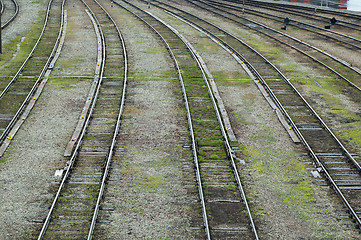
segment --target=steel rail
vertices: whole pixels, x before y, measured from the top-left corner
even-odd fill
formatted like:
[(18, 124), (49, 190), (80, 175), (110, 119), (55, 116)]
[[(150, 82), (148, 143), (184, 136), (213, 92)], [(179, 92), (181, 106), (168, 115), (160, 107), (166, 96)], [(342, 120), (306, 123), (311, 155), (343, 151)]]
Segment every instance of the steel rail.
[[(315, 10), (318, 12), (322, 13), (331, 14), (337, 14), (346, 17), (350, 17), (359, 20), (361, 19), (361, 15), (357, 14), (352, 12), (338, 11), (331, 9), (319, 8), (320, 6), (313, 5), (309, 6), (305, 5), (305, 6), (296, 5), (292, 4), (277, 2), (279, 3), (273, 2), (271, 3), (262, 1), (252, 0), (246, 0), (245, 4), (256, 3), (262, 5), (274, 6), (274, 5), (286, 7), (290, 8), (301, 9), (308, 11), (315, 12)], [(235, 1), (227, 0), (227, 1), (239, 3), (239, 1)]]
[(41, 230), (39, 234), (38, 239), (39, 240), (43, 239), (50, 221), (52, 213), (53, 212), (58, 199), (67, 179), (74, 164), (75, 160), (78, 155), (83, 138), (86, 132), (87, 128), (89, 124), (96, 104), (100, 89), (101, 83), (103, 79), (104, 68), (105, 62), (105, 41), (103, 33), (99, 22), (95, 19), (98, 27), (101, 38), (101, 43), (102, 45), (101, 50), (102, 62), (101, 62), (99, 78), (97, 87), (95, 95), (92, 101), (92, 104), (87, 117), (77, 144), (69, 161), (68, 167), (62, 179), (61, 183), (55, 196), (52, 204), (50, 208)]
[[(253, 28), (239, 21), (233, 19), (222, 14), (209, 9), (206, 9), (196, 3), (192, 3), (201, 8), (223, 17), (260, 33), (292, 48), (310, 58), (315, 62), (320, 64), (335, 74), (343, 80), (347, 82), (351, 87), (353, 87), (359, 91), (361, 91), (361, 87), (358, 86), (344, 76), (340, 73), (331, 67), (314, 57), (302, 50), (292, 45), (281, 40), (274, 36), (256, 28)], [(326, 52), (312, 45), (298, 39), (287, 34), (252, 20), (237, 15), (227, 11), (221, 9), (213, 5), (209, 4), (204, 1), (200, 0), (198, 1), (206, 5), (214, 8), (220, 11), (226, 12), (226, 13), (235, 17), (243, 19), (250, 22), (258, 25), (266, 29), (282, 35), (292, 40), (304, 45), (317, 51), (323, 54), (346, 67), (355, 72), (361, 76), (361, 71), (353, 67), (349, 64)]]
[[(323, 162), (319, 160), (318, 156), (316, 155), (303, 136), (276, 96), (270, 88), (266, 82), (258, 72), (247, 59), (246, 59), (233, 48), (221, 39), (205, 29), (191, 21), (186, 18), (178, 16), (177, 14), (166, 9), (162, 7), (157, 6), (168, 12), (170, 12), (179, 17), (184, 19), (190, 23), (190, 26), (196, 26), (201, 29), (209, 35), (213, 37), (217, 42), (221, 43), (233, 53), (232, 56), (237, 55), (238, 58), (247, 65), (247, 66), (256, 76), (260, 81), (277, 106), (292, 126), (313, 159), (316, 167), (321, 168), (320, 171), (324, 173), (326, 177), (329, 181), (332, 187), (348, 209), (359, 227), (361, 227), (361, 220), (347, 200), (331, 176), (328, 172), (326, 167)], [(195, 18), (199, 20), (207, 23), (221, 31), (237, 40), (245, 46), (254, 52), (259, 56), (266, 62), (272, 66), (272, 67), (293, 90), (300, 98), (306, 106), (316, 118), (320, 121), (321, 125), (334, 139), (337, 142), (347, 158), (350, 160), (357, 169), (359, 174), (361, 174), (361, 169), (359, 165), (347, 150), (341, 143), (324, 122), (287, 78), (269, 61), (257, 51), (235, 36), (208, 22), (184, 11), (168, 4), (162, 3), (157, 0), (153, 1), (163, 4), (178, 11), (188, 14)], [(156, 6), (158, 5), (152, 4)]]
[[(318, 21), (328, 21), (329, 24), (330, 18), (324, 16), (318, 15), (311, 15), (307, 13), (300, 11), (298, 11), (295, 9), (284, 7), (279, 7), (281, 6), (276, 7), (267, 5), (258, 5), (254, 4), (250, 3), (252, 4), (248, 4), (248, 6), (258, 7), (260, 8), (267, 9), (272, 11), (276, 11), (286, 13), (311, 19)], [(334, 24), (344, 27), (350, 28), (356, 30), (360, 30), (361, 26), (361, 25), (337, 19), (337, 22)], [(225, 1), (229, 2), (226, 0), (225, 0)]]
[[(103, 196), (111, 162), (114, 152), (114, 150), (121, 123), (125, 102), (127, 82), (128, 70), (128, 57), (125, 42), (123, 37), (117, 25), (109, 13), (101, 6), (97, 0), (94, 0), (101, 9), (105, 12), (107, 16), (111, 21), (116, 29), (123, 48), (124, 68), (124, 78), (122, 96), (118, 115), (116, 124), (110, 149), (109, 148), (108, 156), (106, 161), (106, 165), (102, 179), (101, 184), (100, 190), (98, 196), (92, 220), (87, 239), (90, 240), (92, 239), (93, 233), (98, 215), (101, 201)], [(96, 16), (85, 2), (83, 2), (92, 14), (95, 19)]]
[(226, 151), (230, 161), (232, 168), (233, 173), (237, 183), (238, 189), (241, 195), (244, 204), (246, 208), (247, 214), (250, 221), (251, 229), (254, 235), (257, 240), (259, 239), (257, 232), (256, 227), (253, 220), (252, 214), (249, 207), (245, 192), (244, 191), (239, 174), (234, 160), (235, 154), (229, 143), (229, 142), (222, 119), (221, 115), (218, 108), (215, 98), (208, 81), (204, 70), (201, 63), (195, 54), (190, 47), (188, 42), (182, 37), (176, 29), (170, 26), (160, 19), (149, 12), (143, 11), (151, 16), (157, 20), (173, 32), (186, 45), (193, 58), (197, 62), (198, 66), (202, 73), (203, 78), (207, 86), (209, 95), (212, 101), (213, 107), (216, 113), (217, 118), (221, 131), (223, 139), (225, 143)]
[[(159, 36), (165, 45), (171, 57), (175, 64), (176, 70), (177, 68), (178, 78), (180, 82), (187, 115), (188, 126), (190, 134), (192, 144), (193, 160), (195, 167), (198, 190), (202, 207), (202, 215), (205, 233), (208, 240), (211, 239), (206, 208), (200, 173), (200, 169), (198, 159), (198, 155), (195, 137), (193, 127), (192, 118), (190, 113), (190, 109), (187, 95), (183, 79), (182, 73), (177, 60), (172, 50), (167, 42), (159, 32), (151, 25), (148, 22), (132, 11), (115, 1), (111, 1), (126, 10), (135, 16), (143, 22), (153, 31)], [(126, 0), (121, 0), (142, 12), (145, 13), (145, 11), (139, 8)]]
[[(15, 12), (11, 17), (11, 18), (6, 21), (1, 27), (1, 29), (5, 29), (17, 16), (19, 11), (19, 6), (16, 0), (12, 0), (13, 3), (15, 8)], [(5, 8), (2, 8), (2, 10), (1, 14), (3, 13), (3, 9)]]
[[(285, 75), (273, 64), (261, 54), (246, 43), (232, 34), (209, 22), (187, 12), (180, 9), (167, 4), (161, 2), (157, 0), (154, 1), (165, 5), (178, 11), (182, 12), (191, 16), (195, 18), (200, 21), (204, 22), (215, 28), (238, 41), (249, 49), (255, 53), (260, 57), (274, 69), (282, 78), (293, 90), (301, 99), (303, 102), (312, 113), (316, 117), (320, 123), (324, 128), (334, 139), (338, 144), (344, 153), (357, 169), (361, 176), (361, 167), (342, 144), (331, 130), (322, 119), (305, 99), (293, 85)], [(224, 41), (207, 30), (203, 28), (197, 24), (193, 23), (194, 24), (206, 32), (212, 35), (216, 38), (225, 43)], [(192, 22), (188, 19), (184, 18), (190, 22)], [(166, 10), (168, 9), (162, 8)]]
[[(339, 39), (333, 36), (330, 36), (320, 32), (313, 31), (308, 28), (312, 28), (330, 33), (330, 34), (334, 34), (348, 39), (361, 43), (361, 40), (348, 35), (336, 32), (313, 25), (295, 20), (291, 20), (289, 24), (295, 27), (308, 31), (312, 32), (317, 34), (334, 40), (349, 45), (358, 49), (361, 49), (361, 46), (359, 46), (341, 39)], [(283, 17), (277, 16), (269, 13), (261, 12), (254, 10), (246, 8), (243, 9), (245, 9), (249, 11), (249, 13), (255, 15), (271, 19), (283, 23)], [(222, 4), (225, 5), (229, 5), (227, 6), (236, 10), (240, 11), (244, 8), (243, 7), (239, 7), (232, 5), (226, 4)]]
[(203, 78), (207, 86), (209, 94), (211, 98), (213, 105), (221, 131), (226, 148), (227, 154), (230, 160), (234, 176), (236, 180), (238, 188), (242, 198), (243, 202), (245, 204), (246, 210), (251, 224), (251, 229), (255, 236), (255, 239), (258, 240), (259, 238), (257, 232), (249, 206), (240, 178), (235, 162), (234, 157), (235, 159), (235, 154), (229, 143), (229, 142), (223, 121), (214, 96), (213, 91), (212, 91), (201, 63), (194, 53), (190, 47), (188, 42), (182, 37), (176, 29), (166, 24), (160, 19), (150, 13), (150, 14), (159, 21), (166, 26), (176, 34), (183, 42), (187, 47), (192, 54), (193, 58), (196, 60), (198, 65), (202, 72)]
[(12, 79), (0, 94), (0, 101), (2, 98), (8, 91), (10, 87), (17, 79), (27, 63), (32, 56), (34, 52), (38, 46), (42, 37), (44, 34), (46, 26), (47, 26), (49, 15), (51, 4), (53, 1), (54, 0), (49, 0), (49, 4), (48, 5), (44, 23), (44, 25), (38, 39), (34, 46), (32, 50), (22, 65), (16, 73)]
[[(50, 63), (54, 57), (60, 39), (63, 26), (64, 10), (64, 5), (66, 0), (63, 0), (61, 8), (62, 8), (61, 13), (61, 24), (58, 36), (52, 51), (39, 76), (37, 80), (30, 91), (20, 107), (0, 137), (0, 146), (7, 135), (15, 124), (17, 120), (20, 116), (26, 105), (36, 90)], [(35, 45), (23, 64), (10, 82), (0, 95), (0, 100), (9, 89), (13, 82), (14, 83), (29, 60), (32, 56), (38, 45), (45, 31), (48, 21), (51, 5), (54, 0), (50, 0), (48, 6), (43, 28), (41, 33)]]
[(0, 0), (0, 6), (1, 12), (0, 10), (0, 15), (2, 15), (5, 9), (5, 6), (2, 0)]

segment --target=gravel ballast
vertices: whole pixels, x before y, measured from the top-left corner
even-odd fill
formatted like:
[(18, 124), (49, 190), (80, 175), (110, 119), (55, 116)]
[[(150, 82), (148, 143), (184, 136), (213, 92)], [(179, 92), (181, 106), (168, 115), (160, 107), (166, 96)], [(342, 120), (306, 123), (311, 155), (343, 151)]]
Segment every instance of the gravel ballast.
[[(193, 239), (198, 237), (194, 228), (203, 227), (198, 223), (192, 222), (195, 213), (200, 215), (191, 154), (184, 146), (189, 144), (189, 136), (181, 90), (173, 64), (162, 42), (144, 25), (123, 9), (106, 2), (105, 6), (118, 24), (126, 42), (129, 58), (129, 82), (123, 118), (112, 168), (121, 178), (108, 186), (105, 193), (103, 205), (112, 211), (101, 210), (95, 232), (95, 239)], [(245, 165), (237, 164), (261, 239), (356, 239), (359, 235), (350, 221), (340, 218), (346, 213), (342, 204), (332, 191), (316, 184), (323, 180), (314, 179), (309, 171), (315, 170), (302, 145), (297, 145), (293, 143), (270, 107), (254, 84), (235, 60), (221, 48), (193, 28), (152, 6), (149, 10), (179, 30), (193, 45), (201, 55), (214, 77), (231, 119), (232, 125), (239, 142), (238, 157), (245, 161)], [(91, 83), (96, 61), (97, 45), (94, 30), (81, 2), (68, 1), (66, 5), (68, 12), (68, 26), (67, 35), (61, 55), (37, 104), (14, 139), (5, 156), (0, 159), (0, 239), (35, 239), (58, 187), (53, 176), (56, 169), (63, 168), (67, 159), (63, 157), (64, 150), (76, 125)], [(227, 29), (242, 37), (244, 32), (262, 42), (263, 37), (249, 32), (212, 15), (200, 11), (181, 1), (182, 7)], [(19, 18), (15, 22), (19, 28), (4, 31), (5, 42), (20, 34), (25, 34), (29, 27)], [(32, 13), (29, 22), (34, 22), (37, 17), (33, 12), (41, 6), (45, 9), (45, 3), (34, 2), (21, 11)], [(339, 96), (350, 109), (357, 111), (359, 106), (343, 96)], [(341, 48), (336, 48), (333, 53), (342, 54)], [(145, 4), (135, 1), (140, 7), (147, 8)], [(352, 62), (355, 57), (348, 54), (347, 58)], [(332, 48), (327, 43), (324, 48)]]
[[(52, 73), (44, 90), (35, 107), (15, 137), (10, 147), (1, 160), (6, 162), (0, 164), (1, 185), (0, 198), (1, 203), (0, 212), (0, 239), (24, 239), (35, 238), (39, 231), (40, 223), (46, 216), (48, 208), (58, 184), (52, 184), (55, 170), (63, 168), (66, 161), (63, 156), (64, 149), (73, 131), (84, 103), (90, 84), (86, 81), (79, 81), (75, 79), (68, 79), (65, 84), (56, 77), (66, 75), (67, 69), (60, 62), (70, 62), (73, 55), (71, 47), (76, 47), (82, 49), (82, 53), (88, 56), (88, 60), (83, 62), (82, 66), (77, 68), (82, 75), (92, 76), (93, 72), (87, 70), (95, 67), (96, 43), (95, 34), (85, 26), (92, 26), (88, 17), (78, 3), (74, 3), (68, 10), (68, 26), (66, 40), (58, 63)], [(83, 35), (87, 36), (88, 42), (79, 41)]]

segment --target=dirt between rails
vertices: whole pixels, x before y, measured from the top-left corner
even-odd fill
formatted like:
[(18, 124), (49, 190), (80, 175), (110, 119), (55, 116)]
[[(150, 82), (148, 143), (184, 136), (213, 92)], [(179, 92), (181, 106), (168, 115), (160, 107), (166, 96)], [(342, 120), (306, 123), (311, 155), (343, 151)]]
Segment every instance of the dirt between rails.
[[(125, 113), (119, 141), (125, 149), (121, 161), (123, 179), (108, 198), (115, 198), (111, 206), (115, 208), (105, 219), (112, 223), (100, 225), (104, 231), (98, 239), (184, 239), (201, 238), (203, 231), (190, 230), (190, 226), (200, 227), (201, 220), (193, 222), (198, 213), (197, 191), (194, 187), (194, 172), (189, 151), (181, 147), (189, 143), (183, 102), (177, 79), (173, 79), (173, 68), (168, 54), (154, 35), (123, 10), (105, 4), (118, 23), (127, 43), (130, 59), (130, 74)], [(220, 48), (193, 29), (151, 6), (150, 11), (174, 26), (191, 41), (204, 58), (214, 77), (231, 118), (234, 130), (240, 142), (240, 150), (236, 153), (246, 161), (245, 165), (238, 164), (247, 195), (261, 239), (358, 239), (359, 235), (347, 221), (341, 221), (337, 211), (342, 208), (338, 199), (328, 190), (317, 186), (310, 173), (309, 165), (303, 163), (311, 160), (299, 157), (305, 148), (293, 144), (274, 114), (257, 89), (236, 62)], [(67, 78), (63, 76), (92, 76), (96, 61), (96, 42), (94, 30), (81, 2), (68, 0), (66, 7), (68, 11), (68, 32), (63, 51), (50, 80), (32, 113), (17, 135), (5, 157), (1, 158), (0, 171), (0, 239), (35, 239), (41, 224), (36, 222), (44, 219), (56, 188), (52, 183), (54, 171), (64, 166), (66, 160), (61, 156), (76, 124), (92, 79), (80, 78)], [(211, 15), (194, 9), (182, 1), (183, 8), (224, 26), (229, 24)], [(14, 32), (8, 39), (16, 37)], [(142, 8), (147, 7), (137, 2)]]

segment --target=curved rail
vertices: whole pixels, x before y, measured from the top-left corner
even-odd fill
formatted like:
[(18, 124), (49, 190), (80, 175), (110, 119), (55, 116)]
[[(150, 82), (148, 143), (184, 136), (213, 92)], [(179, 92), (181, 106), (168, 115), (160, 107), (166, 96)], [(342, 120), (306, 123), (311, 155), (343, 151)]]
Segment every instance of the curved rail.
[(238, 189), (241, 195), (244, 204), (246, 208), (247, 214), (249, 218), (252, 231), (255, 235), (255, 239), (257, 240), (259, 239), (255, 224), (254, 223), (251, 211), (243, 188), (237, 168), (235, 162), (235, 154), (231, 146), (230, 145), (225, 129), (220, 112), (217, 106), (216, 100), (210, 86), (204, 71), (202, 67), (202, 65), (198, 58), (195, 55), (195, 54), (189, 46), (189, 42), (182, 38), (176, 30), (170, 27), (169, 27), (171, 30), (179, 36), (185, 44), (187, 44), (188, 49), (192, 52), (193, 57), (196, 59), (199, 66), (202, 70), (202, 74), (207, 86), (210, 95), (212, 100), (213, 106), (216, 112), (218, 123), (219, 123), (222, 134), (227, 152), (227, 154), (230, 159), (231, 164), (234, 176), (236, 180), (238, 187)]
[[(1, 27), (1, 29), (5, 29), (10, 23), (14, 21), (14, 20), (17, 16), (19, 11), (19, 6), (16, 0), (12, 0), (13, 3), (15, 8), (15, 12), (14, 13), (11, 17), (11, 18), (6, 21)], [(1, 0), (2, 7), (1, 16), (4, 10), (4, 5), (2, 1)]]
[[(128, 66), (128, 59), (125, 42), (123, 37), (117, 25), (113, 19), (107, 11), (101, 6), (97, 0), (93, 0), (99, 5), (99, 7), (103, 10), (114, 25), (116, 29), (121, 42), (123, 48), (124, 62), (124, 79), (122, 95), (119, 112), (118, 114), (115, 131), (114, 132), (112, 142), (109, 150), (105, 168), (101, 183), (101, 185), (98, 196), (94, 212), (92, 219), (90, 228), (89, 230), (87, 239), (90, 240), (92, 239), (93, 233), (98, 215), (100, 205), (103, 195), (107, 179), (112, 158), (114, 153), (114, 149), (116, 144), (116, 140), (119, 132), (120, 127), (124, 108), (126, 93), (127, 82)], [(83, 2), (89, 10), (96, 20), (95, 14), (91, 10), (88, 5)]]
[[(298, 28), (323, 36), (350, 46), (361, 50), (361, 46), (357, 45), (354, 43), (349, 42), (326, 34), (320, 32), (322, 31), (342, 37), (349, 40), (356, 41), (358, 45), (359, 44), (361, 43), (361, 40), (351, 36), (326, 29), (310, 24), (295, 20), (292, 19), (289, 24), (297, 28)], [(258, 11), (250, 9), (227, 4), (226, 4), (225, 3), (221, 5), (228, 5), (226, 6), (235, 10), (239, 11), (246, 10), (251, 14), (265, 18), (267, 18), (283, 23), (284, 18), (279, 16), (268, 13)], [(319, 31), (310, 30), (315, 29)]]
[[(327, 9), (319, 6), (314, 6), (306, 5), (300, 6), (302, 5), (287, 4), (289, 3), (273, 2), (271, 3), (262, 1), (252, 0), (246, 0), (245, 3), (248, 4), (257, 3), (258, 5), (279, 6), (291, 8), (296, 9), (301, 9), (307, 11), (314, 12), (316, 11), (322, 13), (331, 14), (335, 14), (346, 17), (353, 18), (359, 20), (361, 19), (361, 15), (348, 11), (349, 12), (343, 11), (339, 11), (328, 8)], [(237, 1), (227, 0), (227, 1), (240, 3)]]
[(225, 144), (226, 150), (227, 150), (227, 154), (230, 160), (234, 176), (238, 185), (238, 189), (241, 195), (243, 202), (245, 205), (248, 217), (249, 217), (251, 228), (256, 240), (259, 239), (255, 224), (254, 223), (251, 211), (243, 188), (237, 168), (235, 162), (235, 153), (230, 145), (220, 112), (217, 105), (216, 100), (210, 86), (201, 63), (197, 57), (194, 52), (190, 47), (190, 43), (179, 34), (177, 30), (170, 26), (166, 24), (161, 20), (153, 15), (151, 15), (163, 24), (173, 31), (183, 42), (187, 47), (192, 54), (193, 58), (197, 61), (199, 67), (202, 71), (202, 74), (208, 89), (209, 95), (210, 95), (217, 118)]
[(95, 18), (99, 31), (101, 38), (101, 53), (102, 59), (100, 69), (99, 79), (96, 92), (88, 115), (85, 123), (82, 129), (80, 137), (78, 142), (69, 161), (69, 164), (56, 194), (53, 201), (43, 225), (38, 237), (38, 240), (43, 239), (50, 221), (52, 213), (59, 198), (62, 190), (73, 166), (76, 158), (80, 149), (82, 143), (81, 139), (82, 140), (86, 132), (87, 128), (89, 124), (96, 104), (100, 89), (101, 83), (103, 79), (104, 68), (105, 62), (105, 42), (103, 33), (100, 25), (96, 18)]
[[(189, 42), (175, 29), (167, 24), (163, 21), (149, 12), (142, 10), (138, 8), (141, 11), (149, 15), (154, 18), (169, 29), (186, 45), (194, 60), (196, 60), (198, 67), (202, 71), (202, 76), (207, 86), (208, 92), (210, 97), (212, 101), (213, 107), (216, 113), (217, 120), (220, 127), (223, 139), (225, 143), (226, 152), (231, 164), (233, 173), (240, 193), (248, 215), (250, 221), (251, 229), (255, 237), (255, 239), (259, 239), (257, 232), (248, 203), (246, 198), (234, 159), (235, 155), (233, 150), (230, 145), (225, 129), (220, 112), (217, 105), (214, 95), (208, 81), (204, 70), (200, 61), (191, 47)], [(193, 129), (191, 133), (192, 142), (195, 159), (194, 161), (196, 168), (197, 181), (199, 185), (199, 189), (201, 198), (201, 201), (204, 213), (206, 211), (205, 207), (204, 198), (202, 192), (201, 180), (200, 175), (199, 166), (198, 162), (196, 158), (197, 154), (197, 151), (194, 151), (195, 147), (194, 136)], [(191, 118), (189, 108), (187, 108), (187, 111), (189, 126), (192, 126)], [(184, 88), (183, 81), (182, 82), (183, 95), (186, 96), (186, 93)], [(207, 236), (210, 240), (209, 229), (207, 232), (207, 226), (206, 228)], [(206, 225), (206, 214), (202, 214), (204, 215), (204, 225)], [(126, 2), (136, 8), (138, 7), (131, 4), (125, 0), (122, 1)], [(172, 57), (176, 63), (173, 53), (171, 53)], [(188, 105), (188, 102), (185, 96), (186, 105)], [(177, 63), (176, 65), (179, 72), (179, 67)], [(160, 36), (164, 42), (164, 37)], [(165, 42), (168, 49), (169, 45)], [(150, 26), (154, 31), (154, 28)], [(181, 76), (180, 72), (178, 76)]]
[[(207, 21), (200, 18), (184, 11), (180, 9), (164, 3), (159, 2), (158, 0), (153, 1), (166, 5), (171, 8), (173, 8), (177, 10), (187, 14), (216, 28), (224, 33), (229, 36), (230, 36), (238, 41), (249, 49), (255, 53), (260, 57), (274, 69), (282, 78), (293, 90), (301, 99), (314, 116), (318, 119), (321, 124), (334, 139), (339, 145), (342, 150), (349, 159), (354, 165), (361, 174), (361, 167), (337, 138), (335, 135), (322, 119), (316, 112), (312, 107), (303, 97), (284, 74), (273, 64), (261, 54), (246, 43), (232, 34)], [(225, 45), (232, 49), (232, 52), (236, 50), (230, 46), (225, 42), (221, 39), (202, 27), (197, 24), (192, 23), (197, 26), (201, 29), (220, 41)], [(168, 9), (162, 8), (170, 13), (171, 11), (167, 10)], [(184, 19), (191, 23), (191, 21), (185, 18)], [(178, 15), (172, 12), (174, 15)]]
[(0, 15), (2, 15), (5, 9), (5, 6), (2, 0), (0, 0), (0, 6), (1, 12), (0, 10)]
[[(348, 209), (353, 219), (355, 220), (359, 227), (361, 227), (361, 221), (357, 214), (343, 194), (329, 173), (325, 165), (320, 161), (318, 157), (307, 142), (298, 128), (280, 102), (274, 93), (270, 88), (266, 82), (258, 72), (252, 65), (252, 64), (233, 48), (221, 39), (202, 27), (187, 19), (178, 15), (171, 11), (162, 7), (158, 6), (164, 10), (184, 19), (192, 26), (196, 25), (199, 28), (215, 39), (217, 43), (221, 43), (233, 53), (232, 56), (236, 56), (240, 60), (246, 64), (247, 66), (266, 89), (268, 93), (282, 113), (286, 118), (294, 129), (296, 133), (301, 140), (304, 145), (313, 159), (316, 165), (325, 175), (332, 187)], [(324, 122), (303, 97), (298, 91), (280, 71), (269, 61), (254, 49), (236, 37), (222, 29), (198, 17), (188, 13), (182, 10), (164, 3), (160, 3), (189, 15), (195, 18), (208, 24), (218, 29), (228, 35), (236, 39), (245, 46), (251, 50), (259, 56), (272, 67), (293, 90), (300, 98), (307, 107), (311, 112), (320, 122), (323, 127), (331, 136), (337, 143), (342, 150), (345, 155), (358, 171), (360, 175), (361, 171), (360, 166), (342, 144), (336, 137)], [(160, 1), (154, 0), (159, 3)]]
[[(206, 211), (204, 196), (202, 187), (202, 183), (200, 175), (200, 169), (198, 161), (197, 153), (197, 149), (195, 137), (193, 127), (192, 118), (190, 113), (190, 109), (183, 79), (181, 71), (177, 60), (174, 55), (174, 54), (166, 40), (163, 37), (158, 31), (145, 20), (135, 13), (127, 8), (115, 1), (111, 1), (120, 7), (126, 10), (143, 22), (153, 31), (160, 37), (171, 57), (174, 62), (178, 74), (178, 78), (180, 82), (182, 90), (183, 97), (187, 114), (188, 127), (189, 129), (191, 139), (193, 156), (193, 161), (195, 165), (196, 176), (201, 205), (202, 205), (202, 210), (203, 222), (207, 238), (209, 240), (211, 239), (210, 234), (210, 230), (208, 222), (208, 219)], [(134, 5), (128, 2), (123, 0), (125, 2), (143, 12), (146, 12)]]
[[(306, 12), (302, 11), (297, 11), (297, 9), (284, 7), (278, 5), (277, 7), (273, 6), (256, 4), (248, 3), (249, 6), (252, 6), (270, 10), (272, 11), (276, 11), (295, 15), (318, 21), (326, 21), (322, 23), (328, 23), (330, 22), (330, 18), (324, 16), (318, 15), (312, 15)], [(361, 26), (360, 24), (357, 24), (337, 19), (337, 22), (334, 24), (343, 27), (350, 28), (356, 30), (360, 30)]]
[[(214, 11), (210, 9), (206, 9), (198, 4), (191, 2), (201, 8), (235, 22), (251, 29), (267, 36), (268, 37), (273, 39), (292, 48), (306, 56), (310, 58), (314, 61), (326, 68), (346, 82), (352, 87), (353, 87), (359, 91), (361, 91), (361, 86), (358, 86), (344, 76), (340, 73), (331, 67), (319, 60), (302, 50), (294, 46), (279, 39), (273, 35), (265, 32), (261, 29), (253, 28), (239, 21), (235, 20), (220, 13)], [(222, 10), (214, 5), (211, 5), (201, 0), (198, 2), (200, 2), (206, 5), (214, 8), (220, 11), (226, 12), (226, 13), (235, 17), (243, 19), (259, 26), (288, 38), (298, 43), (308, 47), (324, 55), (341, 64), (361, 76), (361, 72), (353, 67), (349, 64), (330, 54), (316, 47), (298, 39), (287, 34), (267, 26), (263, 24), (238, 15), (232, 13), (224, 10)], [(213, 1), (207, 0), (210, 2), (215, 2)]]
[[(38, 85), (40, 84), (41, 80), (55, 55), (56, 49), (59, 43), (63, 26), (64, 12), (64, 5), (66, 0), (63, 0), (61, 8), (61, 24), (57, 39), (54, 45), (53, 49), (44, 66), (37, 80), (29, 92), (26, 98), (10, 122), (7, 126), (4, 131), (0, 137), (0, 146), (4, 140), (13, 127), (32, 96), (36, 90)], [(0, 95), (0, 99), (8, 92), (10, 87), (16, 80), (20, 75), (25, 66), (28, 62), (31, 57), (38, 46), (41, 39), (44, 34), (48, 21), (51, 5), (54, 0), (50, 0), (48, 5), (45, 19), (43, 28), (41, 33), (35, 45), (30, 53), (18, 71), (3, 91)]]

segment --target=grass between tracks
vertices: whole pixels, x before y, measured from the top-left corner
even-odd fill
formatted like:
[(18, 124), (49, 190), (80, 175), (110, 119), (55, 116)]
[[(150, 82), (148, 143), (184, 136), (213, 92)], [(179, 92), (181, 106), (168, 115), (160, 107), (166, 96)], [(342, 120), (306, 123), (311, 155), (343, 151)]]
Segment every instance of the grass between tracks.
[[(265, 195), (265, 200), (271, 202), (272, 206), (255, 205), (255, 215), (269, 218), (272, 214), (273, 208), (278, 209), (282, 208), (289, 214), (295, 223), (299, 221), (303, 222), (310, 232), (304, 234), (309, 234), (315, 239), (333, 239), (338, 235), (336, 227), (334, 226), (338, 224), (332, 221), (326, 222), (326, 216), (334, 211), (328, 206), (322, 206), (324, 199), (320, 199), (320, 195), (318, 187), (313, 184), (309, 173), (295, 151), (284, 149), (276, 149), (271, 146), (277, 142), (277, 134), (274, 129), (267, 126), (262, 126), (257, 130), (253, 139), (254, 145), (246, 145), (242, 146), (242, 153), (246, 161), (250, 164), (248, 167), (252, 175), (253, 181), (257, 182), (258, 187), (253, 188), (250, 193), (250, 199), (254, 198), (263, 199), (259, 194)], [(262, 191), (256, 194), (254, 191)], [(324, 194), (323, 198), (328, 198)]]
[[(43, 17), (42, 17), (45, 13), (45, 11), (40, 11), (39, 16), (34, 24), (30, 28), (29, 32), (26, 35), (24, 40), (21, 44), (19, 53), (17, 55), (11, 62), (7, 64), (5, 68), (1, 70), (1, 75), (10, 75), (14, 74), (24, 61), (32, 49), (41, 32), (43, 24)], [(16, 51), (16, 45), (19, 43), (22, 36), (18, 36), (12, 40), (7, 44), (3, 45), (3, 54), (0, 55), (0, 66), (4, 64), (11, 59), (11, 58)]]
[[(287, 134), (280, 134), (279, 130), (270, 125), (267, 115), (272, 113), (265, 113), (259, 110), (260, 97), (253, 94), (253, 85), (246, 86), (241, 83), (229, 85), (225, 77), (222, 81), (218, 81), (220, 89), (224, 88), (239, 95), (239, 101), (235, 100), (229, 107), (232, 121), (235, 128), (240, 131), (238, 137), (244, 144), (240, 146), (242, 158), (246, 160), (246, 165), (241, 167), (241, 176), (244, 182), (247, 197), (250, 202), (257, 199), (257, 203), (251, 203), (251, 209), (257, 224), (272, 223), (278, 222), (280, 231), (292, 231), (293, 227), (300, 225), (297, 230), (304, 228), (304, 236), (314, 239), (332, 239), (340, 237), (350, 238), (349, 233), (340, 230), (339, 224), (334, 218), (330, 221), (324, 220), (334, 215), (331, 202), (327, 194), (314, 184), (310, 173), (303, 163), (296, 150), (282, 143), (283, 139), (288, 139)], [(275, 233), (265, 233), (270, 237)], [(281, 217), (287, 219), (279, 221)], [(248, 171), (249, 175), (243, 173)]]
[[(276, 43), (261, 40), (259, 36), (245, 32), (240, 29), (234, 29), (235, 32), (250, 45), (274, 63), (291, 81), (320, 115), (324, 115), (323, 118), (336, 134), (339, 139), (350, 149), (359, 153), (361, 148), (361, 114), (360, 110), (361, 94), (353, 89), (350, 89), (346, 83), (335, 75), (315, 64), (311, 65), (302, 63), (308, 63), (309, 59), (303, 56), (298, 55), (290, 55), (287, 48), (283, 49)], [(360, 77), (349, 71), (346, 76), (351, 80)], [(338, 66), (336, 70), (341, 70), (344, 72), (346, 67), (342, 66)]]

